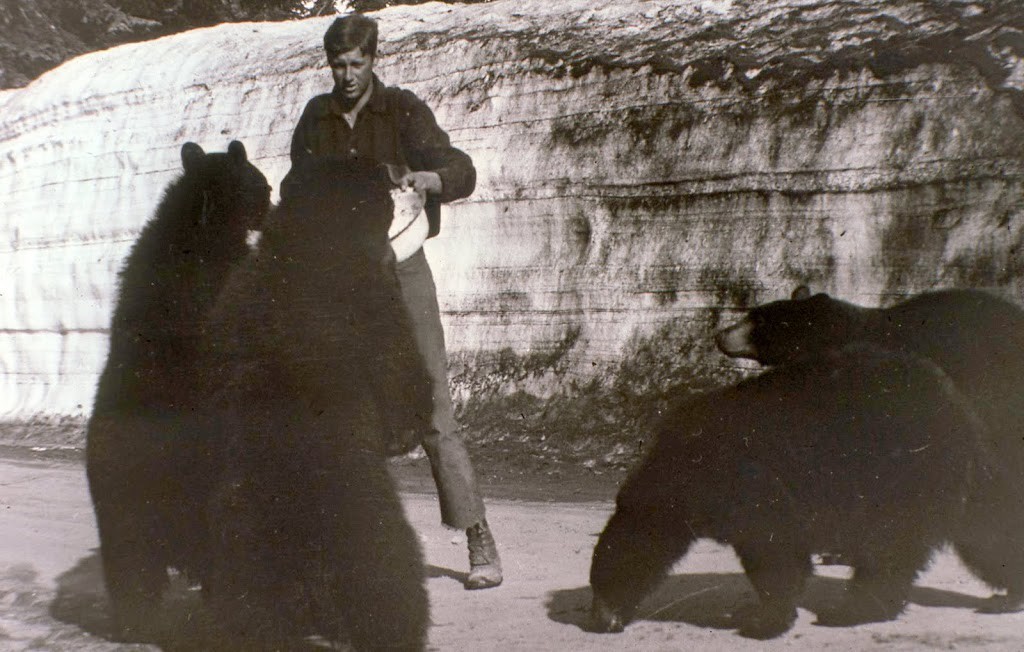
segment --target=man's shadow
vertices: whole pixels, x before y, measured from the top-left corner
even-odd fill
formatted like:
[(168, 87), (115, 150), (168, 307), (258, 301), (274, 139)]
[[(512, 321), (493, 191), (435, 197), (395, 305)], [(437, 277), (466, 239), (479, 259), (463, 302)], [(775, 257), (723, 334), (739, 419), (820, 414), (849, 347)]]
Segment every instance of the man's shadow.
[[(646, 620), (684, 623), (704, 628), (721, 629), (733, 629), (737, 626), (733, 616), (740, 608), (755, 603), (757, 598), (745, 575), (738, 573), (701, 573), (670, 576), (658, 589), (644, 600), (637, 611), (634, 621)], [(553, 621), (590, 630), (590, 608), (592, 593), (589, 585), (580, 588), (558, 590), (550, 593), (547, 605), (548, 618)], [(845, 579), (816, 576), (810, 578), (798, 606), (815, 614), (841, 600), (847, 583)], [(985, 604), (986, 599), (954, 592), (924, 587), (915, 587), (911, 590), (910, 602), (927, 607), (951, 607), (977, 610)]]

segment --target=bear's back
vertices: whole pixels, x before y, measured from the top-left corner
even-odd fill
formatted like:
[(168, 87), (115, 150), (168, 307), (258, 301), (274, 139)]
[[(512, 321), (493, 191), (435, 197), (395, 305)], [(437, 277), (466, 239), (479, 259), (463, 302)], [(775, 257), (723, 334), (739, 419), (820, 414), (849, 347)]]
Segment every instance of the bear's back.
[(994, 366), (1016, 365), (1015, 377), (1024, 373), (1024, 310), (987, 292), (976, 290), (946, 290), (921, 294), (889, 308), (877, 311), (874, 321), (872, 339), (882, 346), (912, 352), (932, 359), (969, 391), (969, 383), (980, 380), (985, 373), (997, 372)]
[(795, 501), (815, 503), (823, 499), (839, 503), (859, 495), (899, 501), (899, 487), (876, 485), (875, 478), (918, 472), (930, 475), (936, 484), (944, 481), (937, 473), (964, 474), (954, 469), (977, 460), (980, 449), (979, 439), (983, 427), (970, 405), (944, 373), (930, 361), (865, 345), (853, 345), (834, 353), (774, 368), (731, 387), (714, 391), (677, 407), (665, 419), (648, 462), (665, 467), (669, 484), (679, 477), (694, 491), (744, 492), (743, 481), (763, 473), (777, 479)]

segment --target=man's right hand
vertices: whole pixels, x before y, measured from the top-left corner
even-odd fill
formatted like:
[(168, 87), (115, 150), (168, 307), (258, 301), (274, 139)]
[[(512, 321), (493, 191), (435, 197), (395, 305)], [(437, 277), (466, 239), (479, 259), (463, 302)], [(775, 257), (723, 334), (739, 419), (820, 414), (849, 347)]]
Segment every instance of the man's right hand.
[(436, 172), (426, 171), (408, 172), (399, 182), (403, 188), (411, 188), (417, 192), (435, 195), (440, 194), (443, 189), (443, 184), (440, 177)]

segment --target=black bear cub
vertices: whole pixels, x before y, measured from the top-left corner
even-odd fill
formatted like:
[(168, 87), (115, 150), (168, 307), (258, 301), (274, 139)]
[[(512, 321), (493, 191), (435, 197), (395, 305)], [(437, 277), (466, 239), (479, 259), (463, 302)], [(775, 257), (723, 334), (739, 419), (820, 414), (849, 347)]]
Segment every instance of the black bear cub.
[(107, 362), (99, 380), (87, 434), (87, 475), (98, 526), (105, 579), (118, 628), (125, 637), (139, 636), (168, 581), (167, 568), (173, 565), (194, 575), (203, 546), (192, 491), (202, 491), (204, 475), (197, 463), (197, 450), (182, 432), (182, 415), (195, 402), (195, 380), (202, 320), (233, 266), (247, 254), (246, 231), (258, 229), (270, 207), (270, 188), (264, 175), (249, 162), (242, 142), (232, 141), (226, 153), (205, 153), (199, 145), (189, 142), (181, 147), (183, 174), (167, 187), (155, 212), (134, 243), (120, 272), (118, 296), (110, 327), (110, 347)]
[(424, 566), (416, 534), (409, 525), (386, 466), (386, 455), (417, 443), (431, 420), (432, 396), (429, 378), (417, 349), (401, 295), (387, 233), (392, 215), (391, 184), (386, 169), (368, 161), (320, 158), (292, 171), (289, 190), (265, 224), (258, 250), (232, 276), (211, 313), (204, 370), (206, 427), (223, 460), (209, 505), (212, 537), (207, 593), (218, 618), (241, 649), (286, 649), (310, 634), (351, 644), (357, 649), (423, 649), (429, 620)]
[(902, 612), (912, 584), (937, 547), (973, 537), (961, 525), (974, 485), (988, 473), (988, 454), (981, 435), (982, 423), (942, 371), (925, 359), (855, 344), (820, 357), (807, 358), (675, 406), (661, 422), (654, 447), (622, 486), (615, 509), (595, 548), (590, 576), (593, 593), (592, 620), (597, 631), (618, 632), (629, 622), (641, 600), (698, 538), (710, 538), (733, 547), (760, 601), (737, 619), (739, 632), (748, 637), (769, 638), (789, 630), (796, 617), (796, 603), (812, 569), (811, 554), (837, 551), (853, 561), (855, 572), (844, 601), (817, 615), (819, 624), (839, 625), (893, 619)]
[(897, 352), (927, 357), (946, 372), (987, 425), (987, 440), (999, 463), (991, 479), (977, 490), (969, 516), (980, 535), (976, 540), (958, 542), (958, 552), (969, 567), (990, 585), (1007, 593), (995, 595), (982, 611), (998, 613), (1024, 610), (1024, 546), (1008, 557), (1007, 542), (1024, 540), (1024, 434), (1024, 310), (985, 291), (954, 289), (924, 293), (887, 308), (865, 308), (821, 294), (813, 295), (802, 285), (789, 300), (776, 301), (752, 308), (744, 318), (716, 334), (718, 347), (729, 356), (754, 359), (765, 365), (785, 364), (809, 355), (820, 355), (855, 342), (866, 342)]

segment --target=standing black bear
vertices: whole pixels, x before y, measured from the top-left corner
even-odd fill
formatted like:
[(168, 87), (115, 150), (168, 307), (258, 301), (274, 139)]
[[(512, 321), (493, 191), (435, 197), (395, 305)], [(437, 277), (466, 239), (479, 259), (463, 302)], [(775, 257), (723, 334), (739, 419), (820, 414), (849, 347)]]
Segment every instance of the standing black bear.
[[(980, 420), (941, 370), (928, 361), (857, 344), (822, 358), (793, 363), (674, 407), (661, 424), (655, 446), (618, 492), (616, 509), (595, 547), (591, 570), (594, 627), (603, 632), (622, 631), (642, 598), (697, 538), (710, 538), (733, 546), (760, 601), (738, 620), (741, 634), (764, 639), (789, 630), (796, 617), (795, 604), (811, 571), (811, 554), (833, 550), (853, 559), (854, 575), (844, 602), (817, 615), (820, 624), (840, 625), (896, 618), (903, 609), (912, 583), (937, 547), (965, 536), (960, 520), (974, 483), (987, 472), (988, 454), (982, 442)], [(1006, 552), (1017, 542), (1002, 542)]]
[(420, 548), (386, 468), (386, 453), (416, 444), (428, 427), (432, 406), (431, 384), (415, 344), (400, 292), (387, 233), (392, 214), (391, 184), (385, 167), (363, 161), (321, 157), (290, 174), (289, 192), (267, 220), (258, 252), (233, 274), (211, 314), (206, 375), (208, 431), (223, 439), (224, 468), (210, 505), (213, 530), (207, 590), (216, 614), (243, 649), (286, 647), (297, 637), (312, 635), (351, 642), (358, 649), (421, 649), (425, 643), (429, 613)]
[[(820, 294), (812, 296), (801, 286), (791, 300), (777, 301), (753, 308), (744, 319), (717, 334), (718, 347), (727, 355), (754, 359), (765, 365), (775, 365), (826, 352), (853, 342), (866, 342), (895, 351), (924, 356), (939, 365), (969, 399), (988, 427), (989, 443), (1000, 461), (1000, 473), (980, 488), (969, 516), (980, 534), (974, 541), (959, 541), (957, 550), (967, 565), (994, 588), (1007, 590), (1005, 595), (996, 595), (983, 610), (994, 613), (1024, 610), (1024, 500), (1024, 425), (1020, 422), (1024, 413), (1024, 310), (983, 291), (949, 290), (925, 293), (886, 309), (864, 308)], [(1018, 553), (1007, 559), (1005, 541), (1018, 541)]]
[(199, 145), (189, 142), (180, 149), (184, 173), (166, 189), (154, 217), (145, 225), (120, 271), (118, 297), (111, 323), (110, 349), (106, 366), (100, 377), (87, 433), (87, 474), (98, 525), (105, 579), (116, 621), (123, 634), (131, 636), (145, 626), (168, 580), (168, 565), (193, 573), (202, 538), (194, 518), (192, 491), (201, 491), (205, 476), (196, 462), (197, 451), (180, 429), (184, 408), (192, 405), (201, 319), (212, 304), (231, 267), (247, 254), (246, 231), (258, 228), (269, 209), (270, 188), (264, 175), (249, 162), (242, 142), (232, 141), (226, 153), (205, 153)]

